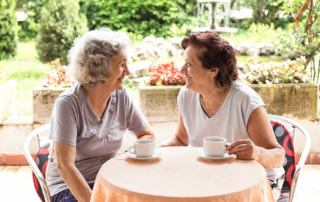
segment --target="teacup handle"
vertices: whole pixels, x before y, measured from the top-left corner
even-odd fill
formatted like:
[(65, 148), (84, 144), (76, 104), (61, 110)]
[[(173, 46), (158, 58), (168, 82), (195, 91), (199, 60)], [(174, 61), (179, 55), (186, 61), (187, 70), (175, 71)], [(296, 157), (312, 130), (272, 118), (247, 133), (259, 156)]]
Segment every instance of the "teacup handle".
[(131, 146), (132, 147), (129, 147), (128, 151), (130, 152), (128, 153), (135, 154), (136, 153), (135, 148), (135, 146)]

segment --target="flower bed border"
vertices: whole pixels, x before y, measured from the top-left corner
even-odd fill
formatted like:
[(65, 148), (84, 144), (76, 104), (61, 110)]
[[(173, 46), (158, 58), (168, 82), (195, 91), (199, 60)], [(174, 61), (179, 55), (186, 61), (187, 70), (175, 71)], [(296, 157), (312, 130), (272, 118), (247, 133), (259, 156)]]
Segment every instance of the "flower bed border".
[(49, 123), (51, 118), (52, 111), (56, 98), (63, 92), (69, 88), (53, 88), (41, 87), (37, 87), (33, 89), (33, 122), (36, 123)]
[(142, 84), (139, 87), (139, 95), (140, 107), (143, 113), (147, 118), (149, 122), (174, 122), (178, 121), (178, 110), (177, 97), (180, 91), (183, 86), (146, 86)]
[(14, 109), (14, 105), (16, 94), (16, 88), (17, 84), (16, 80), (8, 80), (1, 84), (0, 85), (0, 123), (8, 118), (12, 113)]
[(252, 88), (261, 96), (267, 107), (267, 113), (284, 116), (295, 117), (301, 119), (315, 120), (319, 118), (318, 113), (319, 103), (319, 88), (318, 84), (314, 83), (300, 83), (296, 84), (250, 84), (251, 88)]

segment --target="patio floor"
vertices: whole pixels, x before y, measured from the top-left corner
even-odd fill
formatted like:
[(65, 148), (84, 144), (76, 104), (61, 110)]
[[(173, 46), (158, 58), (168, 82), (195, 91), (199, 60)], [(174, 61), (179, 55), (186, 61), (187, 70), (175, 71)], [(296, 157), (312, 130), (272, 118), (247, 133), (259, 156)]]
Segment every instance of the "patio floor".
[[(38, 197), (34, 189), (32, 179), (31, 170), (29, 166), (0, 166), (0, 191), (1, 201), (6, 202), (18, 202), (22, 201), (27, 202), (41, 202)], [(295, 198), (294, 202), (315, 202), (320, 200), (320, 165), (309, 165), (305, 165), (300, 176), (298, 185), (297, 186)]]

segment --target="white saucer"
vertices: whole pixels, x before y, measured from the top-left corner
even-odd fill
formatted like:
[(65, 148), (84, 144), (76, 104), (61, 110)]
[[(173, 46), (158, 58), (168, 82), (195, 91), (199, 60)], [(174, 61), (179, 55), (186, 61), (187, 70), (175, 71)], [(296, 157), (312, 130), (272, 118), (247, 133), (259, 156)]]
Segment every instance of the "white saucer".
[(135, 155), (137, 154), (130, 153), (128, 150), (126, 153), (127, 156), (134, 159), (139, 160), (147, 160), (154, 159), (160, 157), (161, 153), (158, 149), (156, 149), (154, 154), (152, 156), (148, 156), (140, 157)]
[(223, 154), (225, 155), (217, 156), (207, 155), (203, 152), (203, 148), (199, 148), (201, 149), (197, 150), (197, 155), (200, 157), (208, 159), (219, 160), (226, 159), (232, 156), (233, 155), (229, 155), (226, 151), (226, 153)]

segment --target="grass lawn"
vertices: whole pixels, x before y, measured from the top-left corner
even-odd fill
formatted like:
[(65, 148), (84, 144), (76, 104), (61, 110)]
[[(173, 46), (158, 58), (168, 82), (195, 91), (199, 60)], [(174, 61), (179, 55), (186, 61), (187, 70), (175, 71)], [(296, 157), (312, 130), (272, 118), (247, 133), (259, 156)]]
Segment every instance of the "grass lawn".
[(24, 42), (22, 43), (18, 43), (18, 52), (16, 57), (8, 60), (4, 60), (0, 61), (0, 64), (4, 67), (4, 71), (6, 76), (6, 80), (17, 80), (17, 87), (15, 105), (14, 110), (16, 115), (23, 116), (32, 116), (32, 90), (35, 86), (39, 86), (44, 80), (44, 72), (50, 70), (52, 66), (41, 63), (38, 59), (38, 56), (35, 49), (35, 42)]
[[(4, 60), (0, 61), (0, 63), (4, 68), (6, 79), (9, 80), (13, 79), (17, 81), (17, 85), (16, 98), (14, 110), (16, 115), (21, 116), (32, 116), (32, 91), (34, 87), (39, 86), (44, 82), (44, 73), (52, 69), (50, 65), (41, 63), (38, 59), (38, 56), (35, 49), (35, 42), (18, 42), (18, 53), (16, 57), (8, 60)], [(183, 61), (183, 57), (174, 58), (170, 57), (168, 58), (150, 59), (147, 61), (152, 61), (165, 62), (170, 61), (181, 62)], [(123, 83), (126, 87), (133, 96), (134, 97), (138, 97), (138, 88), (130, 83)], [(281, 61), (281, 60), (268, 57), (261, 57), (264, 62), (275, 61)], [(237, 56), (237, 59), (241, 62), (246, 62), (250, 56)]]

